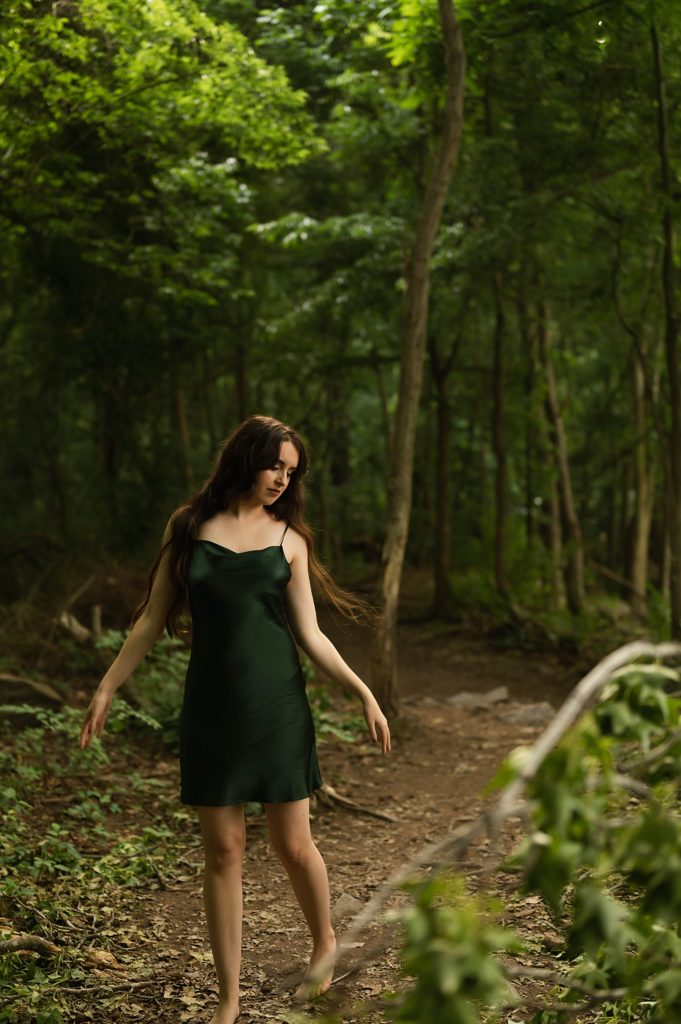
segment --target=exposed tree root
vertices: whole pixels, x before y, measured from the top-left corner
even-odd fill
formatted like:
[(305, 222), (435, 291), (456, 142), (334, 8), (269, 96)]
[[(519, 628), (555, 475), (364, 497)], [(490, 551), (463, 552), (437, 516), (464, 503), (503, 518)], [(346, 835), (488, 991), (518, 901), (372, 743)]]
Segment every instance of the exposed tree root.
[(345, 808), (349, 808), (356, 811), (385, 820), (394, 822), (399, 819), (385, 812), (379, 811), (373, 808), (362, 805), (340, 794), (329, 783), (323, 783), (321, 788), (314, 792), (314, 798), (324, 805), (332, 807), (339, 805)]

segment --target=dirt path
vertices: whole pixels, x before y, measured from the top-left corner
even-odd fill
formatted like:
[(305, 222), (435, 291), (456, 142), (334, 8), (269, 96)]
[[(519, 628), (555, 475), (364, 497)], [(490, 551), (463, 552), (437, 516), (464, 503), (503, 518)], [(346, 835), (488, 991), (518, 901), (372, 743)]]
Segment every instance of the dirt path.
[[(549, 700), (556, 708), (575, 680), (575, 674), (552, 658), (492, 652), (477, 638), (456, 633), (435, 640), (424, 625), (400, 626), (400, 686), (405, 699), (403, 723), (395, 731), (391, 753), (385, 756), (369, 741), (352, 745), (326, 734), (318, 746), (322, 777), (344, 795), (392, 815), (393, 821), (328, 807), (311, 808), (312, 833), (328, 867), (333, 909), (349, 896), (362, 903), (419, 847), (477, 815), (484, 803), (480, 792), (504, 756), (517, 745), (533, 742), (541, 727), (514, 724), (506, 719), (508, 704), (480, 712), (447, 705), (446, 698), (463, 689), (483, 691), (506, 683), (513, 701)], [(291, 994), (311, 952), (307, 929), (284, 870), (268, 843), (264, 818), (249, 819), (244, 877), (244, 910), (241, 1000), (243, 1024), (290, 1020)], [(210, 950), (204, 924), (201, 891), (202, 854), (197, 824), (187, 854), (188, 873), (184, 882), (150, 897), (140, 907), (140, 929), (153, 934), (168, 975), (162, 1000), (158, 1000), (158, 1024), (209, 1021), (216, 991)], [(399, 976), (398, 944), (394, 943), (371, 967), (334, 984), (331, 989), (353, 1003), (409, 983)], [(537, 952), (536, 964), (545, 966), (554, 936), (534, 897), (512, 904), (511, 881), (503, 882), (508, 902), (507, 921), (522, 932), (529, 924)], [(366, 674), (367, 638), (360, 629), (339, 627), (325, 617), (321, 626), (359, 675)], [(466, 864), (472, 887), (488, 853), (486, 839), (473, 848)], [(335, 704), (356, 713), (357, 705), (338, 690)], [(308, 1009), (311, 1019), (322, 1011), (324, 999)], [(509, 847), (515, 835), (511, 827), (503, 844)], [(405, 899), (397, 893), (390, 903), (395, 907)], [(347, 960), (338, 966), (337, 976), (348, 970)], [(378, 1011), (365, 1019), (380, 1021)], [(171, 781), (177, 768), (168, 765)], [(147, 1020), (132, 1014), (125, 1019)], [(343, 1015), (348, 1024), (356, 1017)]]

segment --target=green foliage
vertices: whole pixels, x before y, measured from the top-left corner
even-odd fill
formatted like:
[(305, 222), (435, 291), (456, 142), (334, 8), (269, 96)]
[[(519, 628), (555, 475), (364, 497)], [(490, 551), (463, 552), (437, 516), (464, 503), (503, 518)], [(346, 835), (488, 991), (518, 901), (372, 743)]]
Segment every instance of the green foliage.
[[(674, 965), (681, 949), (678, 927), (681, 911), (681, 829), (677, 816), (681, 775), (681, 742), (669, 733), (679, 718), (679, 671), (661, 664), (634, 664), (614, 673), (600, 700), (547, 756), (527, 788), (532, 804), (532, 830), (506, 861), (506, 870), (521, 871), (521, 893), (539, 892), (566, 932), (565, 956), (573, 962), (574, 977), (595, 990), (624, 987), (628, 994), (615, 1008), (623, 1021), (643, 994), (652, 997), (650, 1020), (681, 1019), (681, 990)], [(499, 773), (495, 784), (508, 784), (524, 761), (518, 753)], [(571, 1002), (578, 996), (572, 992), (562, 997)], [(542, 1023), (559, 1018), (543, 1014)]]
[[(621, 1024), (637, 1021), (671, 1024), (681, 1021), (681, 933), (681, 826), (678, 815), (681, 780), (681, 738), (678, 734), (681, 670), (641, 660), (613, 673), (596, 704), (573, 725), (525, 785), (530, 811), (530, 831), (502, 864), (502, 869), (518, 875), (518, 894), (539, 893), (564, 935), (565, 983), (546, 996), (549, 1003), (587, 1005), (592, 994), (601, 1019)], [(530, 945), (493, 920), (507, 905), (495, 897), (468, 897), (462, 877), (442, 872), (431, 877), (407, 881), (400, 887), (411, 896), (408, 905), (385, 915), (403, 924), (402, 973), (414, 980), (406, 993), (390, 993), (384, 1020), (428, 1024), (433, 1020), (464, 1024), (511, 1019), (503, 1013), (522, 1005), (522, 998), (508, 986), (504, 959), (532, 951)], [(513, 785), (527, 764), (528, 748), (519, 747), (504, 761), (486, 792)], [(531, 1024), (558, 1024), (565, 1016), (559, 1008), (536, 1011)], [(622, 990), (622, 998), (602, 1000), (599, 993)]]
[[(13, 705), (0, 705), (0, 715), (30, 716), (39, 722), (36, 726), (22, 729), (16, 734), (14, 753), (42, 756), (45, 752), (45, 734), (63, 737), (66, 756), (61, 769), (68, 775), (109, 763), (109, 757), (100, 738), (95, 736), (85, 750), (80, 750), (78, 742), (83, 720), (83, 713), (80, 709), (65, 705), (58, 710), (25, 704)], [(111, 706), (106, 728), (113, 733), (121, 733), (127, 730), (131, 722), (140, 722), (153, 729), (161, 728), (159, 723), (144, 711), (133, 707), (120, 696)], [(16, 769), (24, 782), (30, 784), (35, 781), (36, 766), (29, 766), (24, 770), (28, 773), (22, 776), (22, 766), (20, 762)], [(2, 733), (7, 734), (9, 730), (9, 721), (0, 719)]]
[(345, 742), (355, 742), (364, 737), (366, 730), (366, 725), (363, 714), (347, 715), (340, 715), (334, 708), (334, 702), (327, 686), (315, 680), (315, 672), (313, 664), (309, 658), (303, 653), (301, 657), (301, 664), (306, 681), (306, 688), (319, 746), (325, 742), (324, 735), (329, 734)]
[[(182, 703), (184, 681), (191, 651), (182, 640), (168, 637), (164, 632), (136, 669), (134, 675), (135, 688), (147, 713), (139, 712), (138, 717), (152, 727), (159, 730), (163, 743), (171, 749), (177, 749), (179, 741), (179, 722)], [(95, 645), (100, 649), (110, 652), (112, 657), (118, 652), (125, 639), (126, 631), (122, 630), (108, 629), (95, 639)], [(117, 722), (120, 697), (115, 694), (109, 715)]]
[(433, 1021), (445, 1021), (449, 1024), (474, 1024), (481, 1019), (478, 1012), (508, 998), (509, 992), (501, 967), (495, 956), (502, 950), (520, 952), (525, 946), (510, 930), (500, 928), (488, 920), (490, 913), (500, 911), (500, 901), (467, 896), (464, 879), (454, 875), (433, 877), (422, 881), (406, 881), (399, 887), (410, 894), (411, 902), (407, 908), (389, 912), (388, 920), (400, 920), (404, 929), (404, 940), (401, 950), (401, 973), (414, 978), (415, 982), (408, 995), (391, 1010), (387, 1019), (415, 1024), (429, 1024)]
[[(58, 711), (23, 705), (5, 705), (0, 708), (0, 774), (5, 782), (0, 788), (3, 827), (0, 831), (0, 901), (4, 918), (11, 922), (11, 931), (34, 933), (59, 944), (60, 952), (49, 958), (15, 953), (0, 957), (0, 1021), (15, 1024), (31, 1021), (60, 1022), (71, 1018), (63, 987), (79, 987), (92, 971), (85, 959), (87, 947), (108, 948), (101, 924), (122, 934), (141, 891), (153, 891), (185, 873), (187, 811), (178, 808), (174, 782), (144, 777), (129, 767), (134, 757), (134, 724), (149, 728), (151, 719), (120, 700), (113, 721), (119, 732), (109, 754), (97, 738), (82, 752), (77, 745), (83, 711), (66, 707)], [(133, 805), (149, 807), (144, 824), (135, 831), (111, 820), (125, 809), (124, 822)], [(53, 820), (55, 796), (64, 812)], [(8, 937), (7, 925), (2, 926), (0, 937)]]

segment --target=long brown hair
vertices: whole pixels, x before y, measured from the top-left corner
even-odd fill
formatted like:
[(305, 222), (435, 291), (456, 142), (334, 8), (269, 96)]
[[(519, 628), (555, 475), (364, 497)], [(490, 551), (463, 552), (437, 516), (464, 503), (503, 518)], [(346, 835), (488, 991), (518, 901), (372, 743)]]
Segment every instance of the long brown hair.
[(359, 613), (374, 623), (378, 614), (375, 608), (356, 595), (338, 585), (316, 555), (313, 533), (303, 517), (305, 498), (305, 478), (309, 469), (309, 460), (304, 443), (294, 428), (274, 418), (256, 414), (248, 417), (227, 436), (216, 458), (210, 475), (188, 500), (172, 514), (170, 537), (162, 546), (150, 572), (146, 595), (131, 615), (130, 626), (134, 624), (147, 606), (158, 569), (166, 549), (170, 546), (168, 572), (176, 596), (167, 613), (165, 627), (169, 636), (185, 636), (189, 631), (181, 627), (188, 609), (187, 578), (193, 544), (198, 535), (201, 525), (251, 491), (258, 471), (273, 466), (279, 458), (281, 443), (288, 440), (296, 447), (299, 460), (286, 489), (267, 510), (274, 519), (285, 521), (306, 539), (310, 577), (325, 599), (344, 615), (357, 621)]

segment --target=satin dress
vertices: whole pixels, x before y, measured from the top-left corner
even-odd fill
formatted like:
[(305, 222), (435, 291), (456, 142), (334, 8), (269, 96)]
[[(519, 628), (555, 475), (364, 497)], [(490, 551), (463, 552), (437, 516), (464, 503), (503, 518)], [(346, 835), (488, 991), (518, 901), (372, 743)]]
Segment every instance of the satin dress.
[(188, 600), (192, 621), (192, 648), (186, 674), (180, 720), (181, 803), (192, 805), (220, 806), (245, 802), (279, 802), (303, 799), (322, 785), (316, 749), (315, 730), (300, 659), (285, 615), (284, 592), (292, 574), (282, 545), (287, 526), (278, 545), (238, 553), (211, 540), (194, 540), (188, 574)]

